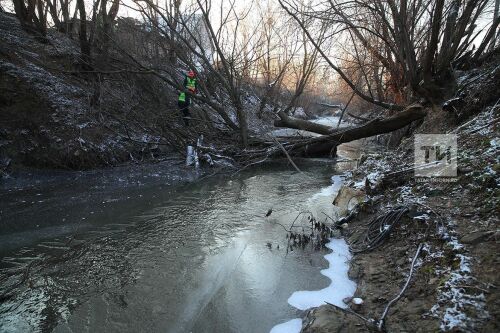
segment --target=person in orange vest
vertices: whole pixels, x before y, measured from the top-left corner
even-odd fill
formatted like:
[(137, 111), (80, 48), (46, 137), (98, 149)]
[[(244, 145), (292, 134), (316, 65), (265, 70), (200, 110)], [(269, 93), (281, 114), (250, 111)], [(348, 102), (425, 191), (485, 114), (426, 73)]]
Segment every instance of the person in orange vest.
[(196, 76), (194, 71), (190, 70), (187, 74), (185, 78), (184, 83), (185, 90), (179, 94), (178, 103), (179, 108), (182, 113), (185, 126), (188, 127), (189, 125), (190, 111), (189, 113), (190, 98), (190, 94), (196, 94)]

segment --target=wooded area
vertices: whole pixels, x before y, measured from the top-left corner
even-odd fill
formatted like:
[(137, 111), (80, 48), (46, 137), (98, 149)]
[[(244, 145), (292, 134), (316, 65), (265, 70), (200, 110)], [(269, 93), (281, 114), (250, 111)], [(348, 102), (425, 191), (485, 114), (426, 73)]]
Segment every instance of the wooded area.
[[(24, 28), (42, 39), (51, 28), (79, 40), (81, 54), (76, 72), (85, 77), (95, 87), (91, 105), (100, 105), (103, 82), (114, 77), (150, 77), (156, 91), (160, 85), (171, 88), (171, 98), (182, 89), (183, 71), (194, 68), (199, 74), (199, 92), (191, 96), (198, 106), (193, 117), (204, 120), (203, 129), (196, 130), (209, 136), (223, 124), (223, 129), (238, 134), (241, 147), (267, 141), (249, 130), (249, 115), (244, 105), (245, 96), (252, 92), (259, 97), (258, 117), (262, 118), (266, 111), (276, 126), (294, 128), (322, 134), (321, 138), (313, 138), (314, 148), (308, 143), (309, 153), (328, 152), (335, 144), (395, 130), (423, 117), (421, 108), (405, 107), (415, 102), (438, 107), (456, 93), (455, 70), (474, 68), (498, 53), (498, 1), (478, 0), (448, 0), (398, 1), (392, 0), (307, 2), (300, 0), (280, 0), (276, 3), (252, 1), (243, 5), (233, 0), (221, 7), (208, 0), (171, 0), (161, 3), (151, 0), (126, 2), (101, 0), (89, 2), (82, 0), (12, 0), (12, 7)], [(344, 129), (341, 136), (336, 135), (334, 129), (306, 120), (294, 119), (292, 113), (296, 107), (315, 101), (329, 102), (327, 95), (333, 90), (339, 95), (350, 96), (342, 113), (349, 107), (355, 110), (353, 116), (362, 119), (370, 118), (369, 112), (390, 117), (384, 120), (374, 119), (356, 128)], [(171, 142), (185, 142), (191, 134), (152, 122), (148, 126)], [(289, 145), (286, 139), (279, 139), (286, 149), (296, 150), (311, 139)], [(118, 16), (120, 9), (132, 11), (135, 18)], [(321, 149), (319, 141), (328, 141)]]
[(0, 332), (96, 331), (321, 333), (326, 332), (500, 332), (498, 278), (500, 183), (500, 89), (500, 0), (0, 0)]

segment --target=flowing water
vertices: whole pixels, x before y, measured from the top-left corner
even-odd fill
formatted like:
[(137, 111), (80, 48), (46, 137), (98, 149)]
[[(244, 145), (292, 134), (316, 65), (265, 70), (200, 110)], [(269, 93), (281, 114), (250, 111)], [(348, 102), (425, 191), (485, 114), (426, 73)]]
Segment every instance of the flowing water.
[[(188, 184), (167, 186), (169, 180), (159, 176), (170, 173), (164, 170), (115, 171), (113, 178), (92, 173), (77, 177), (65, 176), (51, 178), (41, 185), (0, 190), (0, 331), (13, 332), (48, 331), (69, 332), (269, 332), (275, 325), (300, 316), (303, 312), (289, 305), (287, 300), (296, 290), (314, 290), (328, 287), (332, 281), (318, 272), (329, 265), (323, 256), (331, 250), (314, 251), (310, 246), (288, 249), (285, 230), (302, 210), (315, 210), (315, 214), (331, 213), (331, 176), (351, 167), (351, 164), (320, 161), (309, 165), (299, 165), (304, 172), (299, 173), (284, 165), (246, 171), (233, 175), (216, 176)], [(309, 225), (306, 219), (298, 219), (295, 225), (307, 232)], [(272, 207), (272, 215), (264, 217)]]

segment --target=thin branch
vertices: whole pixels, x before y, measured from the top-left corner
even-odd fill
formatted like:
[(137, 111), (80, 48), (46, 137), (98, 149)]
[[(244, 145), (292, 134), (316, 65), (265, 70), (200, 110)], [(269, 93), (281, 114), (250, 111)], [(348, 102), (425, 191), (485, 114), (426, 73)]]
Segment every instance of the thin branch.
[(407, 280), (405, 284), (398, 295), (388, 303), (384, 310), (384, 311), (378, 323), (377, 327), (379, 331), (382, 331), (385, 322), (385, 318), (387, 315), (390, 307), (398, 301), (402, 296), (408, 287), (413, 274), (416, 261), (420, 253), (424, 243), (420, 243), (417, 249), (414, 257), (412, 261), (409, 274)]

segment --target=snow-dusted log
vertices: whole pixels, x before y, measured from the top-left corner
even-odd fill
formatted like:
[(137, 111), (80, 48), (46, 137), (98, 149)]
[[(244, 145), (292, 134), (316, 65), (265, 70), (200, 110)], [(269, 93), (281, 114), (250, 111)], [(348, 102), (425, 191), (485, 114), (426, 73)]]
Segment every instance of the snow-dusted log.
[(332, 133), (336, 130), (331, 127), (325, 125), (319, 124), (304, 120), (288, 116), (282, 110), (278, 114), (280, 119), (274, 121), (274, 126), (279, 127), (284, 127), (296, 129), (303, 130), (320, 134), (327, 135)]
[(320, 102), (315, 103), (317, 104), (324, 107), (329, 108), (336, 108), (342, 110), (344, 108), (342, 104), (332, 104)]
[(378, 118), (370, 121), (360, 126), (348, 128), (336, 131), (330, 127), (293, 118), (286, 116), (275, 122), (275, 126), (282, 126), (314, 132), (323, 135), (319, 137), (305, 139), (284, 145), (290, 155), (301, 156), (311, 156), (309, 157), (334, 155), (337, 145), (348, 142), (372, 136), (387, 133), (399, 129), (425, 117), (427, 113), (420, 104), (415, 104), (408, 107), (394, 116), (383, 119)]

